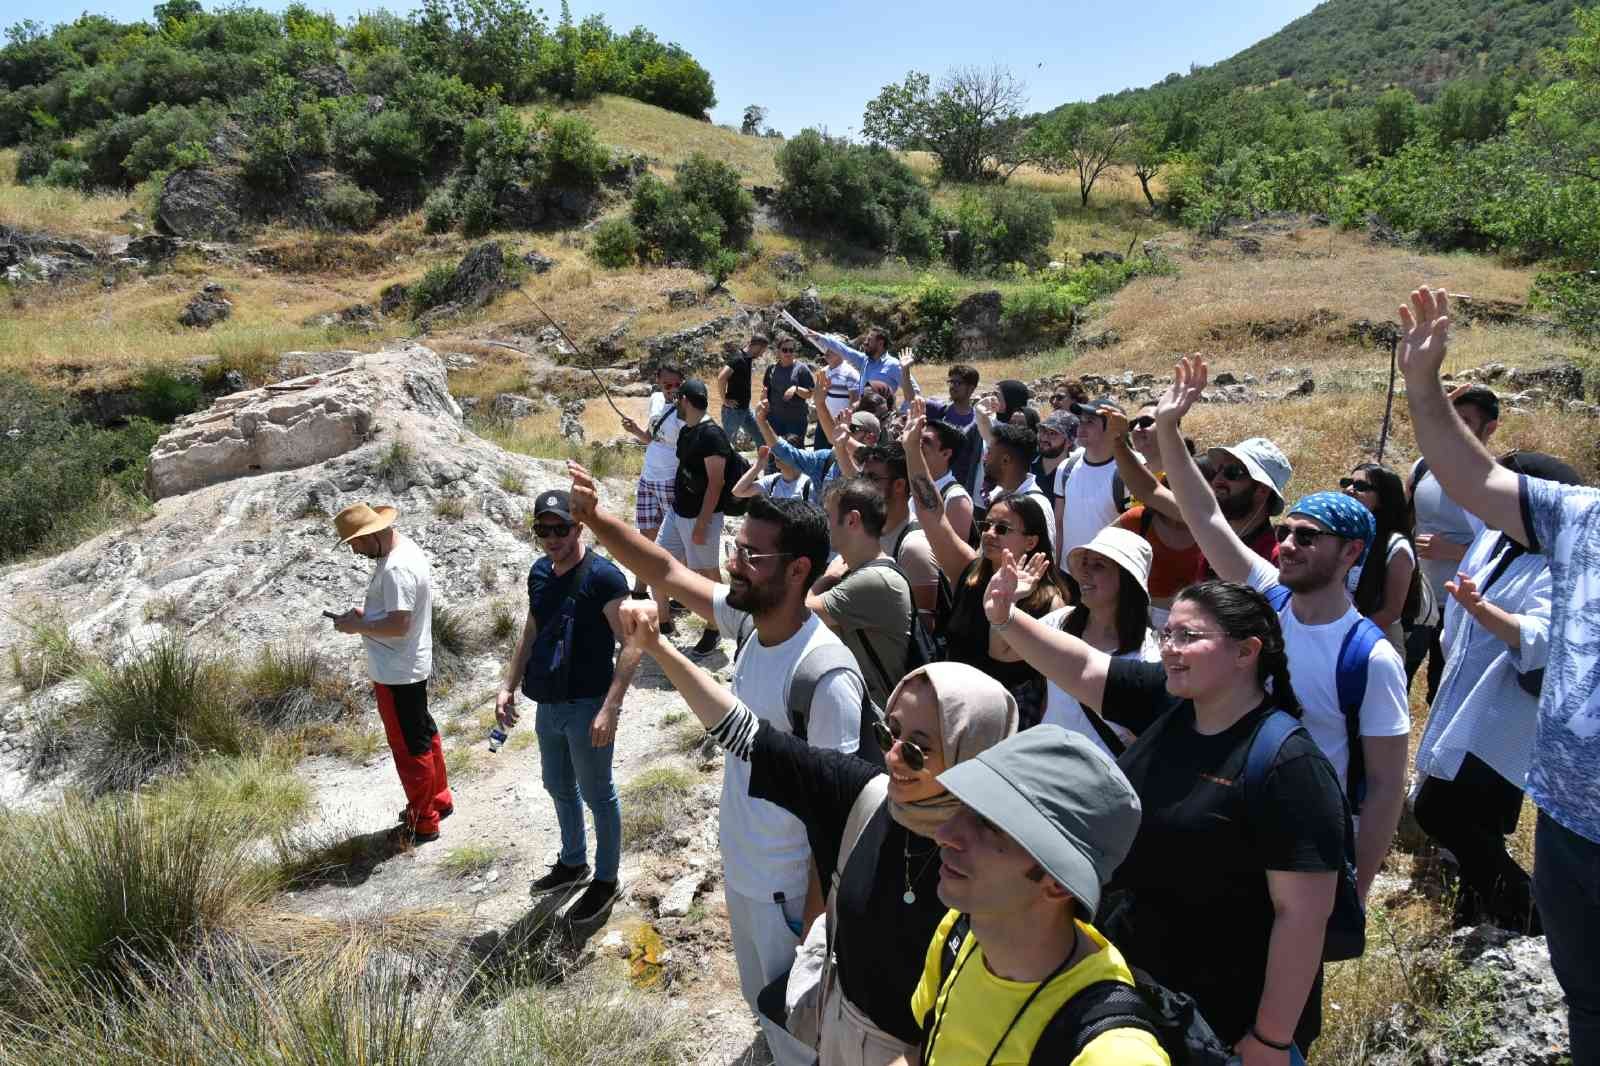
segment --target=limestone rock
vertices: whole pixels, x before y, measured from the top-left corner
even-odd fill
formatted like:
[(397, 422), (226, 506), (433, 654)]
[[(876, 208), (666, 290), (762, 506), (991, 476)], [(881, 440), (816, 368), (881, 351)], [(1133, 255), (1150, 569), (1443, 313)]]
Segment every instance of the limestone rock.
[(445, 301), (474, 309), (484, 306), (509, 287), (510, 283), (506, 276), (502, 246), (498, 242), (490, 241), (476, 246), (459, 263), (444, 293)]
[(225, 298), (223, 285), (209, 282), (189, 302), (177, 317), (180, 324), (193, 328), (207, 328), (226, 319), (231, 315), (233, 303)]
[(693, 904), (696, 895), (706, 879), (704, 871), (695, 871), (678, 878), (667, 890), (659, 905), (658, 912), (660, 917), (683, 917), (687, 915)]
[(407, 286), (401, 283), (393, 283), (383, 289), (380, 295), (379, 311), (384, 315), (392, 315), (404, 308), (409, 299), (409, 290)]
[(557, 265), (557, 260), (536, 250), (525, 253), (522, 257), (522, 261), (531, 268), (534, 274), (539, 275), (547, 273)]
[(186, 243), (179, 238), (161, 234), (148, 234), (131, 240), (124, 251), (128, 256), (148, 262), (159, 262), (173, 259)]
[(534, 414), (537, 408), (536, 402), (527, 396), (505, 393), (501, 393), (495, 397), (492, 409), (496, 416), (511, 420), (526, 418)]
[(791, 280), (801, 277), (807, 269), (807, 264), (803, 256), (798, 253), (786, 251), (779, 254), (773, 258), (771, 265), (771, 272), (780, 279)]
[(1568, 361), (1540, 367), (1513, 369), (1509, 375), (1509, 382), (1515, 388), (1531, 392), (1537, 389), (1543, 394), (1559, 400), (1582, 400), (1584, 396), (1584, 375), (1582, 369)]
[(1001, 295), (996, 289), (974, 293), (961, 300), (954, 312), (958, 349), (963, 356), (978, 356), (993, 352), (999, 345), (1002, 333)]
[(228, 240), (239, 236), (243, 223), (241, 203), (242, 193), (235, 179), (219, 171), (202, 169), (180, 169), (169, 175), (162, 187), (156, 212), (158, 228), (166, 234), (183, 237)]
[(1124, 255), (1113, 251), (1091, 251), (1082, 254), (1082, 262), (1086, 264), (1119, 264), (1124, 262)]

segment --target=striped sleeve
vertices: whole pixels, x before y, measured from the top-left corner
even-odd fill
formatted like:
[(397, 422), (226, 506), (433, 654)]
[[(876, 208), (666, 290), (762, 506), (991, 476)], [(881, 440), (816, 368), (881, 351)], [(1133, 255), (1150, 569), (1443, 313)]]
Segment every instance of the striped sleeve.
[(723, 719), (708, 731), (714, 741), (730, 755), (744, 761), (749, 760), (760, 721), (756, 716), (743, 702), (737, 702)]

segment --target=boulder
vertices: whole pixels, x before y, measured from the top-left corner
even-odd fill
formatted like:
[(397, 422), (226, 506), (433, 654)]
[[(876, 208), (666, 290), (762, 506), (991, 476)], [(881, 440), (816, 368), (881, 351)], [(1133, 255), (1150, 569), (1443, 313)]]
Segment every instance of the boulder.
[(665, 293), (670, 307), (675, 308), (681, 308), (695, 306), (701, 301), (698, 293), (692, 289), (685, 288), (671, 289)]
[(467, 309), (474, 309), (484, 306), (512, 286), (506, 274), (502, 247), (498, 242), (491, 241), (475, 246), (460, 262), (443, 294), (445, 302), (458, 304)]
[(228, 240), (238, 237), (243, 227), (242, 209), (243, 195), (236, 179), (219, 171), (191, 168), (174, 171), (163, 184), (156, 211), (158, 229), (165, 234), (182, 237)]
[(537, 403), (530, 397), (502, 392), (495, 397), (492, 408), (494, 415), (509, 420), (517, 420), (531, 416), (537, 410)]
[(404, 308), (409, 299), (409, 288), (401, 283), (393, 283), (383, 289), (380, 295), (379, 311), (386, 316), (392, 315)]
[(182, 325), (193, 328), (208, 328), (217, 323), (226, 319), (231, 315), (232, 303), (226, 299), (224, 287), (216, 283), (209, 283), (191, 299), (178, 316), (178, 320)]
[(0, 270), (15, 266), (21, 262), (22, 256), (21, 249), (15, 244), (6, 243), (0, 245)]
[(316, 89), (318, 97), (341, 97), (354, 95), (356, 90), (348, 74), (343, 67), (336, 63), (306, 68), (298, 74), (299, 80)]
[(583, 399), (574, 399), (563, 403), (560, 418), (560, 432), (563, 438), (577, 444), (584, 444), (586, 437), (586, 432), (582, 420), (586, 404)]
[(420, 332), (425, 334), (433, 331), (436, 327), (448, 324), (462, 317), (467, 309), (462, 303), (452, 301), (430, 308), (417, 317), (417, 326)]
[(522, 257), (522, 261), (532, 270), (535, 275), (541, 275), (547, 273), (557, 265), (557, 260), (536, 250), (525, 253)]
[(777, 277), (784, 280), (792, 280), (803, 276), (807, 268), (807, 264), (803, 256), (796, 252), (786, 251), (779, 254), (773, 258), (770, 268), (773, 274)]
[(1081, 261), (1085, 264), (1119, 264), (1124, 262), (1124, 256), (1118, 252), (1101, 250), (1083, 253)]
[(705, 871), (696, 871), (684, 875), (673, 882), (661, 899), (658, 910), (659, 917), (683, 917), (688, 914), (702, 885), (708, 878)]
[(1539, 367), (1514, 369), (1510, 371), (1509, 382), (1515, 388), (1522, 390), (1539, 389), (1544, 394), (1559, 400), (1582, 400), (1584, 396), (1584, 375), (1582, 369), (1569, 361)]
[(320, 328), (343, 328), (363, 332), (374, 332), (379, 328), (376, 311), (369, 305), (359, 303), (334, 311), (324, 312), (310, 316), (303, 321), (304, 325)]
[(962, 356), (983, 356), (999, 348), (1002, 332), (1002, 296), (996, 289), (971, 294), (960, 301), (954, 311), (956, 342)]
[(805, 291), (790, 300), (780, 309), (786, 310), (805, 326), (814, 329), (822, 329), (826, 327), (826, 313), (817, 289), (809, 286)]
[(1236, 237), (1233, 242), (1235, 247), (1241, 254), (1250, 255), (1260, 255), (1263, 249), (1262, 242), (1256, 237)]
[(180, 239), (166, 234), (148, 234), (131, 240), (125, 250), (126, 255), (148, 262), (159, 262), (173, 259), (186, 243)]

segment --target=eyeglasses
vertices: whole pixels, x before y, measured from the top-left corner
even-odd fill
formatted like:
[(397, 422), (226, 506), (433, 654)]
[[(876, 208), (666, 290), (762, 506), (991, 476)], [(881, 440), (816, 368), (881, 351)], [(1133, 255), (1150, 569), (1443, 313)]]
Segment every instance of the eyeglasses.
[(1353, 490), (1358, 493), (1376, 491), (1374, 485), (1367, 481), (1362, 479), (1353, 479), (1348, 477), (1339, 479), (1339, 485), (1342, 490)]
[(1002, 521), (976, 520), (975, 524), (981, 533), (993, 531), (997, 537), (1002, 537), (1014, 532), (1023, 532), (1022, 527)]
[(1302, 548), (1311, 548), (1319, 537), (1340, 537), (1335, 533), (1303, 526), (1293, 527), (1281, 525), (1275, 528), (1274, 534), (1278, 542), (1282, 544), (1292, 535), (1296, 546)]
[(794, 354), (798, 351), (797, 347), (790, 346), (779, 347), (780, 352), (791, 354)]
[(571, 524), (563, 523), (559, 524), (541, 524), (534, 526), (533, 530), (536, 536), (541, 539), (561, 538), (569, 534), (575, 526)]
[(750, 566), (760, 561), (772, 558), (788, 557), (794, 554), (789, 552), (754, 553), (750, 551), (747, 546), (736, 542), (731, 545), (724, 545), (724, 557), (726, 561), (736, 561), (745, 566)]
[(1141, 416), (1129, 422), (1130, 428), (1143, 430), (1153, 427), (1156, 421), (1154, 417), (1150, 416)]
[(914, 771), (920, 771), (925, 768), (927, 755), (922, 748), (900, 736), (898, 723), (891, 720), (891, 724), (886, 724), (882, 721), (874, 721), (873, 731), (881, 751), (886, 755), (891, 751), (897, 742), (901, 745), (901, 757), (908, 767)]
[(1250, 480), (1250, 471), (1242, 464), (1235, 462), (1223, 466), (1218, 469), (1217, 474), (1227, 480), (1235, 481)]
[(1169, 627), (1160, 630), (1157, 635), (1160, 647), (1170, 646), (1180, 651), (1197, 641), (1209, 638), (1222, 636), (1223, 634), (1180, 627), (1176, 630)]
[(869, 427), (857, 425), (851, 425), (848, 431), (851, 436), (863, 435), (873, 431)]

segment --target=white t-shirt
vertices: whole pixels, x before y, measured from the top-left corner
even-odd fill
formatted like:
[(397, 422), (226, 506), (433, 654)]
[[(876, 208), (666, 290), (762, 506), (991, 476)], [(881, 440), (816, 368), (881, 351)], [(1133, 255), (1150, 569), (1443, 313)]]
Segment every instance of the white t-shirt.
[(861, 389), (860, 376), (856, 369), (847, 363), (842, 362), (839, 366), (828, 370), (830, 385), (825, 397), (827, 409), (837, 420), (851, 405), (853, 396), (859, 395)]
[(431, 675), (432, 659), (430, 567), (427, 558), (413, 541), (397, 532), (393, 549), (379, 560), (367, 588), (363, 610), (366, 621), (377, 621), (396, 611), (411, 611), (410, 625), (404, 637), (374, 637), (363, 635), (369, 675), (374, 682), (391, 685), (409, 684), (427, 679)]
[[(1041, 723), (1051, 723), (1084, 735), (1109, 755), (1115, 758), (1091, 722), (1081, 703), (1053, 682), (1047, 682), (1047, 700)], [(1154, 632), (1147, 629), (1141, 648), (1125, 653), (1118, 653), (1112, 658), (1158, 663), (1161, 659), (1159, 644)], [(1065, 606), (1038, 619), (1044, 625), (1058, 630), (1073, 609)], [(1126, 743), (1131, 742), (1133, 733), (1107, 720), (1106, 725)]]
[(1117, 518), (1120, 512), (1113, 496), (1113, 484), (1117, 471), (1115, 459), (1096, 465), (1086, 460), (1080, 448), (1058, 467), (1056, 474), (1056, 495), (1063, 503), (1061, 547), (1059, 558), (1064, 559), (1070, 551), (1091, 541), (1095, 535)]
[(810, 486), (810, 479), (802, 473), (793, 481), (787, 480), (781, 472), (764, 475), (757, 479), (757, 483), (762, 493), (772, 499), (804, 498)]
[[(725, 762), (720, 812), (719, 838), (727, 889), (757, 900), (771, 901), (774, 892), (781, 891), (791, 900), (805, 897), (810, 849), (803, 823), (776, 804), (749, 796), (750, 763), (732, 758)], [(787, 706), (788, 687), (795, 667), (814, 644), (843, 643), (814, 615), (809, 616), (794, 636), (774, 647), (762, 646), (759, 636), (753, 633), (735, 659), (731, 688), (734, 695), (758, 717), (783, 733), (792, 733)], [(807, 724), (808, 742), (815, 748), (854, 752), (859, 747), (863, 682), (858, 671), (841, 669), (825, 674), (815, 691)], [(714, 615), (722, 636), (737, 640), (742, 621), (750, 616), (727, 605), (728, 586), (719, 584), (713, 596)]]
[[(948, 509), (952, 502), (964, 498), (971, 499), (971, 495), (960, 482), (953, 471), (947, 473), (935, 482), (935, 487), (940, 493), (944, 506)], [(1053, 516), (1048, 516), (1053, 522)]]
[[(1348, 781), (1349, 747), (1344, 718), (1337, 691), (1337, 659), (1347, 631), (1362, 617), (1353, 606), (1337, 621), (1320, 625), (1305, 625), (1296, 618), (1292, 599), (1279, 614), (1285, 642), (1292, 686), (1303, 711), (1302, 722), (1332, 764), (1341, 783)], [(1366, 691), (1360, 711), (1360, 736), (1380, 737), (1407, 735), (1410, 727), (1407, 687), (1402, 658), (1386, 640), (1376, 641), (1369, 656)], [(1268, 561), (1252, 554), (1253, 564), (1246, 583), (1264, 593), (1279, 584), (1277, 569)]]
[[(1414, 549), (1411, 544), (1403, 535), (1396, 532), (1390, 534), (1386, 559), (1391, 566), (1397, 556), (1409, 557), (1414, 567), (1417, 561)], [(1364, 568), (1361, 563), (1352, 567), (1347, 575), (1346, 590), (1354, 597)]]
[(675, 405), (668, 403), (663, 393), (657, 392), (651, 394), (646, 430), (660, 423), (646, 449), (641, 476), (644, 481), (672, 482), (675, 478), (678, 465), (676, 445), (684, 423), (676, 412)]

